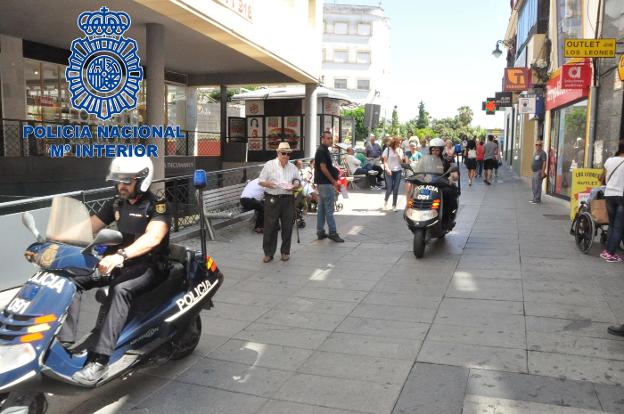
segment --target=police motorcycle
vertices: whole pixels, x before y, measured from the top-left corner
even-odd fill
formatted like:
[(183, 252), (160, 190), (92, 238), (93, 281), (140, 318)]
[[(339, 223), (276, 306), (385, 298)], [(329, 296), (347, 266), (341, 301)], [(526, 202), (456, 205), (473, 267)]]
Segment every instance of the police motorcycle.
[[(44, 413), (47, 408), (45, 393), (60, 394), (72, 394), (80, 391), (79, 384), (72, 379), (72, 375), (84, 366), (87, 355), (86, 349), (93, 332), (80, 340), (73, 348), (67, 349), (60, 343), (57, 337), (77, 290), (72, 277), (90, 275), (94, 278), (102, 277), (96, 268), (106, 245), (116, 245), (122, 242), (121, 232), (104, 228), (93, 239), (88, 210), (79, 200), (60, 197), (53, 200), (46, 235), (40, 234), (30, 211), (22, 214), (22, 222), (36, 238), (36, 242), (27, 247), (24, 257), (38, 268), (0, 314), (0, 413)], [(206, 231), (202, 208), (200, 208), (201, 229), (201, 251), (194, 251), (178, 245), (171, 245), (166, 277), (163, 282), (134, 301), (129, 318), (120, 335), (115, 349), (110, 359), (108, 373), (92, 387), (100, 386), (116, 378), (129, 376), (140, 366), (150, 362), (161, 364), (190, 355), (199, 343), (201, 331), (200, 311), (212, 307), (212, 298), (223, 282), (223, 276), (213, 259), (206, 254)], [(198, 170), (193, 178), (199, 204), (203, 205), (201, 195), (206, 183), (206, 171)], [(106, 295), (105, 287), (96, 292), (96, 300), (103, 302)]]
[(423, 258), (425, 246), (432, 238), (444, 238), (452, 229), (454, 225), (455, 213), (444, 215), (444, 200), (442, 196), (442, 189), (454, 185), (448, 180), (450, 174), (458, 171), (458, 167), (453, 164), (445, 174), (444, 165), (439, 157), (431, 155), (426, 155), (417, 161), (402, 165), (407, 175), (405, 179), (410, 185), (407, 196), (407, 205), (404, 211), (404, 218), (413, 234), (413, 253), (418, 258)]

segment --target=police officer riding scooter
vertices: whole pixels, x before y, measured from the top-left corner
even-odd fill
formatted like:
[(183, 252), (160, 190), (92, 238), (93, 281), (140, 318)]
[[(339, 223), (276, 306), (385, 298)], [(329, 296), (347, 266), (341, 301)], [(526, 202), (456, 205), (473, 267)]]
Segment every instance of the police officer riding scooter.
[(117, 230), (123, 234), (123, 242), (116, 246), (109, 246), (98, 266), (101, 278), (95, 279), (88, 275), (73, 278), (79, 291), (69, 309), (67, 318), (59, 334), (59, 340), (69, 347), (75, 342), (82, 292), (96, 287), (108, 286), (108, 294), (102, 307), (91, 343), (87, 347), (89, 353), (84, 367), (73, 375), (72, 379), (79, 383), (87, 386), (95, 384), (106, 374), (108, 361), (115, 347), (118, 338), (128, 318), (133, 299), (152, 289), (163, 280), (169, 244), (169, 230), (171, 218), (165, 201), (157, 198), (149, 189), (152, 181), (154, 168), (151, 160), (147, 157), (125, 157), (113, 159), (106, 180), (116, 184), (117, 195), (105, 203), (91, 218), (91, 226), (94, 234), (116, 221)]

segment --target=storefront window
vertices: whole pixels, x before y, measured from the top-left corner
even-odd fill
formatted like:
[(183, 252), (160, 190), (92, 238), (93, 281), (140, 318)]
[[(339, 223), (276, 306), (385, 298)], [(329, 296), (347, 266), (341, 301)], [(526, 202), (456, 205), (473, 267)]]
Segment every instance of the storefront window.
[(582, 0), (557, 0), (557, 33), (558, 55), (558, 65), (561, 66), (565, 63), (564, 52), (564, 40), (570, 38), (583, 38), (581, 31), (582, 7)]
[(24, 74), (26, 89), (26, 119), (31, 120), (53, 122), (67, 122), (97, 124), (142, 124), (145, 119), (145, 96), (146, 80), (143, 81), (138, 96), (138, 104), (136, 110), (128, 111), (114, 116), (106, 122), (98, 120), (94, 115), (90, 115), (83, 111), (78, 111), (72, 108), (71, 97), (65, 77), (66, 66), (47, 62), (25, 59)]
[(587, 101), (585, 100), (557, 110), (552, 110), (551, 139), (549, 150), (549, 176), (548, 189), (550, 193), (570, 198), (571, 173), (574, 168), (584, 168), (585, 148), (585, 137), (587, 113)]
[(170, 84), (166, 84), (166, 112), (167, 116), (166, 123), (169, 125), (180, 125), (185, 126), (186, 122), (186, 90), (185, 86)]

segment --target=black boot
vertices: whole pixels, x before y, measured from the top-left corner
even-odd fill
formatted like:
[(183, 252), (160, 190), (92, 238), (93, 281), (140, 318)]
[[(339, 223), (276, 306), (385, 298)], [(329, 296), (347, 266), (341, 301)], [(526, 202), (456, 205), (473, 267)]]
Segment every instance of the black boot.
[(608, 329), (607, 329), (610, 334), (618, 336), (624, 336), (624, 325), (619, 325), (621, 326), (609, 326)]

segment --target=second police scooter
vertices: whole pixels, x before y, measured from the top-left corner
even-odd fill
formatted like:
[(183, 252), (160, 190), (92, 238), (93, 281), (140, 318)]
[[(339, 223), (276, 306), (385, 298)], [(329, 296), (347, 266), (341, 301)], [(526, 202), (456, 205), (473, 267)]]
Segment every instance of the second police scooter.
[[(89, 342), (89, 334), (69, 351), (55, 338), (67, 315), (67, 311), (77, 291), (72, 278), (77, 275), (91, 275), (95, 278), (99, 277), (97, 266), (100, 259), (96, 246), (120, 244), (123, 236), (117, 231), (103, 228), (93, 240), (90, 228), (89, 212), (79, 200), (60, 197), (53, 200), (46, 237), (37, 230), (33, 216), (28, 212), (22, 214), (22, 222), (38, 240), (26, 249), (25, 257), (38, 268), (0, 314), (0, 413), (43, 414), (47, 407), (45, 393), (70, 394), (80, 389), (71, 376), (83, 367), (87, 354), (82, 347)], [(168, 275), (162, 283), (133, 302), (130, 317), (124, 327), (111, 358), (108, 372), (94, 387), (129, 374), (141, 365), (154, 360), (161, 362), (171, 359), (179, 359), (191, 354), (199, 342), (201, 333), (200, 311), (212, 308), (212, 298), (223, 282), (223, 275), (206, 250), (206, 231), (203, 211), (200, 207), (201, 251), (195, 251), (179, 245), (170, 245)], [(202, 205), (202, 190), (207, 183), (205, 170), (196, 170), (194, 177), (198, 206)], [(101, 289), (96, 293), (96, 298), (101, 302), (107, 293)]]

